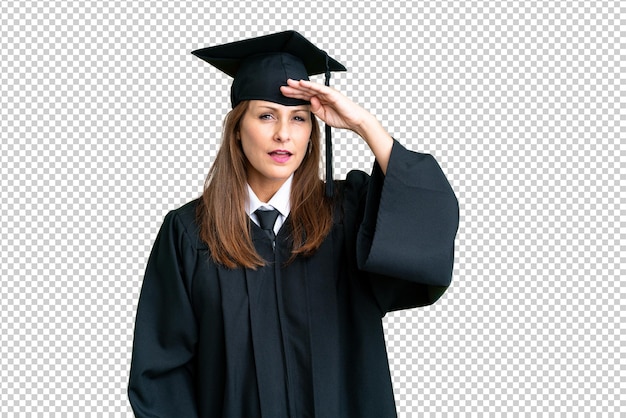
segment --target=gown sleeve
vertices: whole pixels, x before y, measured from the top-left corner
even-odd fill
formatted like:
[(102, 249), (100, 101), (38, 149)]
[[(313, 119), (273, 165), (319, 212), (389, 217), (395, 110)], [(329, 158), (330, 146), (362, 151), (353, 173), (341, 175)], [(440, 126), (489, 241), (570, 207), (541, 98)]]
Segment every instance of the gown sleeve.
[(128, 394), (130, 402), (136, 417), (197, 417), (194, 383), (194, 371), (193, 362), (197, 337), (197, 328), (190, 298), (191, 280), (189, 275), (198, 253), (191, 246), (189, 238), (182, 223), (175, 212), (170, 212), (165, 218), (151, 252), (145, 274), (137, 310)]
[(432, 155), (409, 151), (395, 140), (385, 176), (376, 162), (370, 180), (365, 182), (367, 189), (364, 200), (363, 218), (358, 230), (356, 242), (357, 268), (367, 273), (376, 299), (383, 314), (390, 311), (432, 304), (444, 293), (451, 281), (454, 257), (454, 242), (459, 220), (458, 202), (452, 189), (441, 169)]

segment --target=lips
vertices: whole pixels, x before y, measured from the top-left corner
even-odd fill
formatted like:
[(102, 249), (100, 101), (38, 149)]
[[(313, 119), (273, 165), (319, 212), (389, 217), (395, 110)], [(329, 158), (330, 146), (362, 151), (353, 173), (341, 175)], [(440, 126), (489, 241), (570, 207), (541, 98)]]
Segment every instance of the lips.
[(289, 160), (290, 158), (293, 154), (290, 152), (286, 150), (275, 150), (268, 153), (271, 158), (275, 161), (279, 163), (283, 163)]

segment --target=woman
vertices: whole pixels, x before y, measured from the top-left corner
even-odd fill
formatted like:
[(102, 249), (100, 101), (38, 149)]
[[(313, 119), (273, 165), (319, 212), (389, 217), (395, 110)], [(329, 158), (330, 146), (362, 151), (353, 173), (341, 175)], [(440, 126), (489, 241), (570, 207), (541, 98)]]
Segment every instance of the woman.
[[(226, 118), (222, 144), (207, 178), (203, 197), (167, 214), (149, 258), (138, 307), (128, 396), (137, 417), (392, 417), (396, 414), (381, 319), (389, 311), (432, 304), (443, 294), (451, 279), (458, 212), (456, 197), (432, 156), (408, 151), (388, 135), (373, 116), (334, 89), (308, 81), (308, 75), (344, 68), (295, 32), (285, 32), (193, 52), (235, 78), (230, 92), (233, 109)], [(349, 172), (346, 180), (325, 183), (319, 178), (320, 144), (317, 117), (329, 126), (353, 130), (366, 141), (376, 158), (371, 177), (360, 171)]]

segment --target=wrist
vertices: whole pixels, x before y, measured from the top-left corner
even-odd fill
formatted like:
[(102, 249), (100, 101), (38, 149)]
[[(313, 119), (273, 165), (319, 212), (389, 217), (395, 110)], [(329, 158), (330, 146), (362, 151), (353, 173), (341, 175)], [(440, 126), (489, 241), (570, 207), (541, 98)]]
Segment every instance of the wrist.
[(367, 113), (355, 126), (353, 130), (355, 133), (367, 141), (368, 137), (372, 136), (375, 132), (380, 133), (380, 131), (385, 131), (379, 121), (371, 114)]
[(355, 132), (365, 140), (378, 162), (380, 167), (385, 175), (387, 166), (393, 146), (393, 139), (387, 131), (382, 126), (378, 120), (372, 116), (371, 118), (366, 118)]

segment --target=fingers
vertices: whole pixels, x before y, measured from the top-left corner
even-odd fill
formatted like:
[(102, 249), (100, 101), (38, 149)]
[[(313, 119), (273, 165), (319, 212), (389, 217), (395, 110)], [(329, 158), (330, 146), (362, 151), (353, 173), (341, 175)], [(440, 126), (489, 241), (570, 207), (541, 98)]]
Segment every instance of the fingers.
[(281, 90), (282, 94), (288, 97), (306, 100), (308, 101), (312, 97), (317, 96), (320, 100), (325, 101), (331, 100), (333, 95), (336, 91), (326, 86), (308, 81), (304, 80), (297, 80), (287, 79), (288, 86), (281, 86)]
[(310, 93), (306, 93), (300, 90), (285, 86), (281, 86), (280, 88), (281, 92), (284, 96), (292, 98), (305, 100), (309, 101), (311, 97), (315, 95)]
[(321, 113), (323, 111), (323, 107), (320, 101), (316, 96), (312, 96), (310, 99), (311, 107), (311, 112), (313, 112), (316, 116), (321, 117), (325, 116)]
[(308, 91), (312, 93), (322, 93), (326, 89), (330, 88), (321, 84), (312, 82), (307, 80), (299, 80), (287, 79), (287, 84), (291, 87), (303, 91)]

